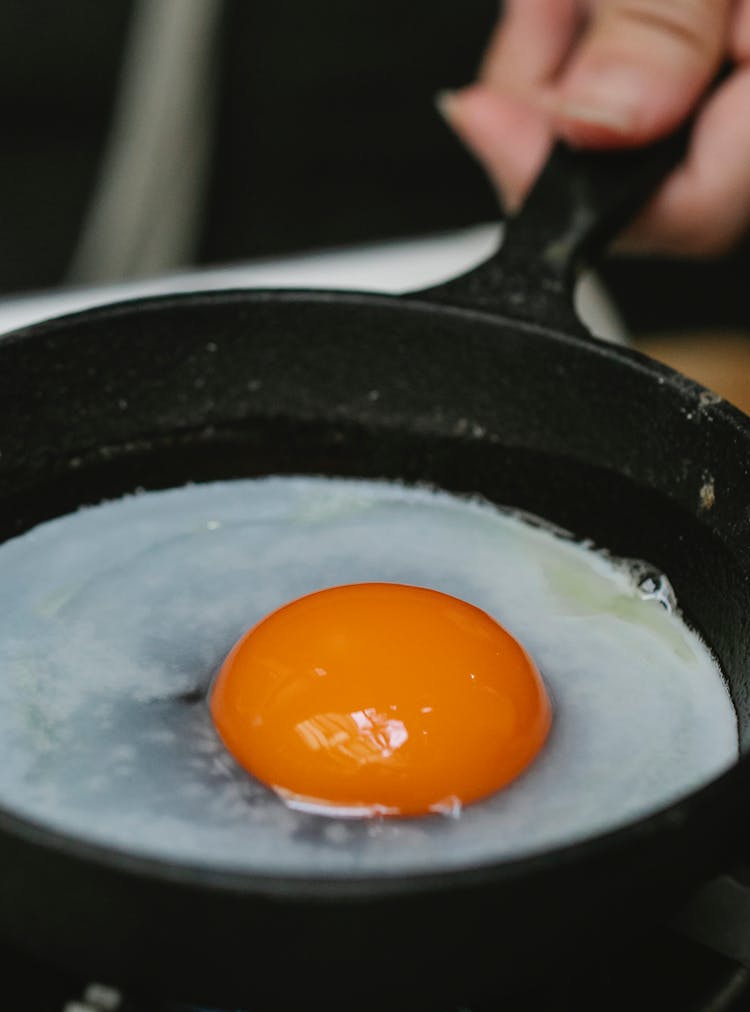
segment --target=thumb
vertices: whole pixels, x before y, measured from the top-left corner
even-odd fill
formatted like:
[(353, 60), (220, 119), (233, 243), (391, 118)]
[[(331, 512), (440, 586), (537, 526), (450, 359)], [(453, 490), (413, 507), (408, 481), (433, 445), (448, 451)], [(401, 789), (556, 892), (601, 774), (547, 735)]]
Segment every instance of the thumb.
[(552, 135), (546, 114), (524, 99), (515, 95), (497, 91), (480, 83), (452, 93), (444, 92), (437, 97), (438, 110), (483, 166), (500, 193), (505, 211), (516, 210), (545, 160), (552, 142)]
[(637, 145), (651, 141), (675, 128), (691, 111), (721, 63), (726, 49), (732, 0), (600, 0), (592, 6), (591, 20), (562, 78), (547, 100), (558, 132), (573, 144), (602, 147)]

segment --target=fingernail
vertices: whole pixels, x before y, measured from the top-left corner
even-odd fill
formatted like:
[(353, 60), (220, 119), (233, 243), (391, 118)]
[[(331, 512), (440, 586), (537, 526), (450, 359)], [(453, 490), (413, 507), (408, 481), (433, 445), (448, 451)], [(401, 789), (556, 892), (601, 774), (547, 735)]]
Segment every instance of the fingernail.
[(438, 91), (434, 97), (434, 104), (437, 111), (450, 126), (453, 122), (453, 118), (457, 103), (457, 91), (445, 89)]
[(648, 101), (648, 83), (640, 69), (628, 67), (611, 67), (578, 73), (564, 86), (559, 99), (558, 112), (567, 118), (601, 126), (620, 132), (628, 132), (637, 120), (639, 112)]
[(619, 133), (626, 133), (632, 125), (632, 117), (612, 109), (600, 108), (593, 104), (589, 105), (573, 102), (564, 102), (558, 108), (559, 114), (567, 119), (594, 125), (605, 127)]

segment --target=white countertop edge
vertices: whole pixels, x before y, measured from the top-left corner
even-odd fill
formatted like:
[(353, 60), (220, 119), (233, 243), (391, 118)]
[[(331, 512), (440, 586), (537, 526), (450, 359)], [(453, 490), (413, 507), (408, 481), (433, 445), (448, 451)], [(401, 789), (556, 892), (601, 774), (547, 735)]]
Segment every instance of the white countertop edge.
[[(497, 224), (485, 224), (439, 235), (387, 242), (193, 270), (140, 280), (79, 289), (63, 289), (26, 293), (0, 301), (0, 332), (5, 332), (60, 315), (112, 302), (152, 295), (233, 288), (295, 287), (377, 291), (397, 294), (439, 283), (466, 271), (488, 257), (499, 244), (502, 229)], [(627, 340), (624, 326), (601, 284), (593, 274), (583, 277), (577, 296), (578, 310), (595, 334), (621, 344)]]

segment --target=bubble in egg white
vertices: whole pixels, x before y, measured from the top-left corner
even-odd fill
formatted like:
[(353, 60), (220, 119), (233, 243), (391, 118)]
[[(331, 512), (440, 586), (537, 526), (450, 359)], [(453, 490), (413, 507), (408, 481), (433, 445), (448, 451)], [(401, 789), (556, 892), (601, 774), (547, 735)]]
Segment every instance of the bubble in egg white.
[[(643, 564), (627, 566), (484, 502), (384, 482), (280, 477), (201, 485), (129, 497), (50, 521), (0, 547), (0, 741), (5, 759), (0, 769), (0, 805), (44, 825), (95, 842), (174, 862), (293, 874), (388, 874), (460, 867), (522, 856), (610, 829), (664, 805), (713, 778), (737, 760), (737, 722), (724, 682), (708, 650), (680, 619), (667, 578)], [(362, 581), (388, 581), (432, 587), (481, 607), (507, 627), (537, 661), (553, 700), (554, 724), (542, 754), (520, 778), (493, 797), (464, 808), (459, 818), (344, 821), (292, 810), (238, 767), (217, 739), (203, 697), (218, 666), (241, 633), (273, 609), (314, 589)]]

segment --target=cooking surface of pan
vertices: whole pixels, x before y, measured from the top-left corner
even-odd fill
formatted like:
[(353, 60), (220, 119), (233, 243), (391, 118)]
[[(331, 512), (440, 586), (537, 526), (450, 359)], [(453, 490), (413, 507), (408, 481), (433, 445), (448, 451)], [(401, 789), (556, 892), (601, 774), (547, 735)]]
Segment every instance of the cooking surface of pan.
[[(52, 324), (3, 344), (5, 390), (3, 534), (7, 536), (50, 516), (132, 490), (264, 473), (324, 473), (426, 481), (535, 512), (624, 556), (644, 558), (669, 574), (687, 616), (713, 647), (729, 680), (742, 735), (747, 737), (748, 547), (735, 533), (744, 529), (744, 419), (692, 384), (632, 353), (474, 313), (375, 298), (238, 293), (143, 303)], [(449, 947), (461, 980), (468, 971), (480, 982), (499, 973), (493, 945), (459, 940), (466, 919), (511, 933), (510, 964), (539, 943), (540, 930), (552, 945), (587, 923), (605, 895), (609, 912), (647, 897), (652, 905), (719, 864), (737, 844), (735, 797), (747, 788), (746, 759), (722, 778), (659, 816), (563, 852), (447, 876), (343, 883), (314, 878), (295, 883), (208, 870), (198, 873), (57, 837), (4, 819), (5, 932), (74, 965), (96, 960), (104, 980), (134, 975), (214, 999), (247, 997), (240, 941), (249, 931), (267, 966), (252, 991), (274, 988), (283, 972), (280, 960), (292, 916), (295, 937), (313, 938), (322, 916), (331, 935), (308, 948), (309, 973), (335, 940), (355, 975), (360, 939), (380, 935), (397, 979), (412, 996), (426, 970), (412, 952), (411, 937), (420, 936), (433, 956)], [(199, 911), (212, 941), (197, 938), (187, 910)], [(114, 905), (122, 914), (115, 931), (99, 918)], [(79, 931), (67, 932), (71, 909), (78, 911)], [(503, 923), (497, 903), (514, 914)]]
[[(709, 652), (675, 615), (668, 581), (651, 567), (614, 560), (488, 503), (393, 483), (329, 478), (275, 478), (212, 483), (129, 497), (66, 516), (0, 548), (0, 731), (7, 759), (0, 771), (0, 804), (27, 818), (75, 837), (175, 863), (265, 874), (352, 876), (415, 875), (517, 858), (606, 831), (659, 808), (714, 778), (737, 759), (737, 721), (720, 672)], [(503, 623), (534, 659), (554, 703), (555, 723), (541, 754), (517, 781), (473, 804), (450, 790), (454, 771), (464, 778), (453, 790), (474, 788), (478, 769), (465, 773), (466, 753), (493, 697), (469, 715), (445, 714), (439, 687), (448, 674), (437, 655), (419, 682), (420, 716), (403, 704), (403, 685), (409, 686), (409, 668), (386, 690), (393, 654), (384, 655), (374, 684), (357, 693), (361, 706), (391, 715), (385, 733), (403, 745), (435, 734), (435, 721), (449, 720), (450, 736), (437, 749), (449, 758), (437, 783), (439, 813), (427, 818), (373, 820), (296, 810), (235, 763), (215, 732), (208, 707), (209, 685), (220, 663), (243, 632), (288, 602), (330, 587), (374, 582), (430, 588), (474, 605)], [(402, 652), (415, 642), (414, 666), (429, 647), (410, 615), (402, 628), (369, 607), (366, 623)], [(303, 729), (339, 736), (354, 705), (324, 686), (329, 702), (308, 714)], [(346, 737), (335, 768), (351, 775), (360, 756)], [(500, 757), (492, 751), (493, 733), (483, 746), (478, 771), (496, 771)], [(419, 753), (398, 751), (399, 765), (415, 783)], [(299, 725), (279, 727), (274, 742), (293, 749)], [(346, 648), (346, 664), (361, 663), (361, 652)]]

